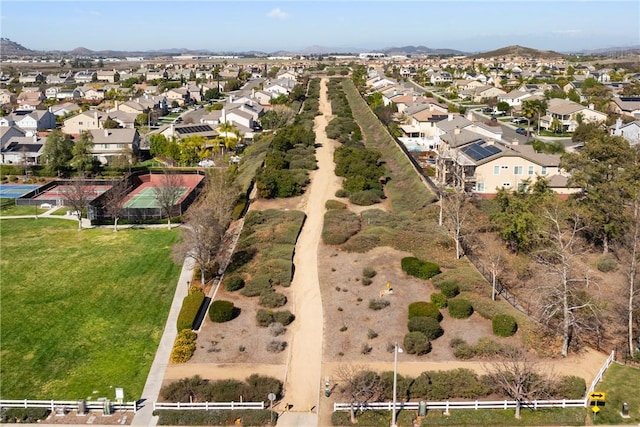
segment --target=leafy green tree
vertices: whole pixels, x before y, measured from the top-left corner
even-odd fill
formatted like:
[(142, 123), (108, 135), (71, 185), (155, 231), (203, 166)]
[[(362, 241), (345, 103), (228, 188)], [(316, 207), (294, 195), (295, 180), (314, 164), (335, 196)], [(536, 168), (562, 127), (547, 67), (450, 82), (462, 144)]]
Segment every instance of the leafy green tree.
[(95, 165), (95, 160), (92, 154), (93, 144), (94, 146), (92, 133), (85, 131), (81, 135), (78, 141), (75, 142), (72, 151), (73, 156), (71, 160), (71, 165), (79, 172), (83, 175), (87, 172), (92, 171)]
[(119, 128), (119, 123), (116, 121), (110, 118), (109, 118), (103, 122), (103, 128), (106, 129), (114, 129)]
[(591, 240), (602, 247), (604, 253), (608, 253), (611, 242), (619, 238), (623, 233), (626, 220), (624, 190), (626, 184), (624, 172), (634, 157), (634, 150), (624, 138), (617, 136), (612, 136), (601, 131), (592, 133), (586, 141), (582, 150), (570, 153), (565, 153), (561, 159), (560, 167), (571, 174), (569, 183), (583, 189), (579, 197), (575, 198), (575, 204), (580, 210)]
[(521, 112), (522, 116), (528, 119), (529, 127), (530, 131), (530, 125), (534, 118), (538, 119), (536, 122), (539, 129), (539, 121), (541, 116), (546, 112), (547, 106), (547, 102), (544, 100), (525, 100), (522, 104), (522, 108)]
[(179, 145), (180, 154), (178, 159), (180, 164), (184, 166), (192, 166), (198, 163), (199, 161), (210, 157), (210, 151), (207, 147), (205, 138), (199, 135), (195, 135), (184, 138), (180, 140)]
[(379, 92), (375, 92), (373, 93), (367, 97), (367, 102), (372, 110), (374, 110), (377, 108), (382, 107), (384, 106), (382, 94)]
[(43, 151), (43, 157), (50, 168), (59, 173), (67, 167), (69, 162), (73, 158), (72, 150), (73, 144), (70, 138), (62, 133), (63, 132), (57, 129), (49, 134), (45, 143)]
[(219, 89), (215, 88), (209, 88), (204, 92), (203, 97), (206, 100), (220, 99), (220, 93)]
[(563, 131), (563, 126), (559, 119), (557, 118), (553, 118), (552, 122), (551, 122), (549, 130), (555, 133), (562, 133)]
[(260, 119), (261, 126), (265, 129), (278, 129), (290, 125), (293, 121), (295, 117), (295, 112), (290, 108), (286, 106), (282, 105), (276, 105), (271, 109), (264, 114)]
[(147, 126), (147, 125), (149, 121), (149, 114), (147, 113), (142, 113), (136, 116), (135, 123), (137, 127)]
[(511, 107), (508, 102), (502, 101), (497, 103), (497, 110), (499, 111), (503, 111), (503, 112), (508, 114), (510, 112), (511, 108)]

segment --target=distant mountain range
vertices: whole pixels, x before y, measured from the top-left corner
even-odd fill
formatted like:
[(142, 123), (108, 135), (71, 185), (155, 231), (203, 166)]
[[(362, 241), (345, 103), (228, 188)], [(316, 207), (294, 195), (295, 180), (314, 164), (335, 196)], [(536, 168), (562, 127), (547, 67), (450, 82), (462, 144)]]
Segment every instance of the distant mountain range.
[[(422, 45), (416, 46), (411, 45), (399, 47), (390, 47), (379, 49), (370, 49), (342, 47), (337, 48), (315, 45), (298, 51), (282, 50), (274, 52), (253, 51), (235, 52), (231, 51), (217, 52), (203, 49), (199, 50), (181, 48), (161, 49), (150, 51), (128, 51), (106, 50), (96, 51), (83, 47), (79, 47), (69, 51), (56, 50), (52, 51), (38, 51), (29, 49), (16, 42), (12, 41), (7, 38), (0, 38), (0, 53), (4, 56), (27, 55), (62, 54), (77, 56), (99, 56), (108, 57), (178, 55), (223, 55), (266, 56), (283, 56), (304, 55), (357, 54), (367, 52), (381, 52), (387, 55), (471, 55), (458, 50), (443, 48), (430, 48)], [(533, 57), (558, 58), (567, 55), (552, 51), (546, 51), (514, 45), (487, 52), (473, 54), (473, 58), (482, 58), (518, 55)], [(603, 55), (623, 52), (640, 53), (640, 46), (633, 46), (629, 47), (616, 47), (593, 50), (584, 50), (571, 53), (585, 55)]]

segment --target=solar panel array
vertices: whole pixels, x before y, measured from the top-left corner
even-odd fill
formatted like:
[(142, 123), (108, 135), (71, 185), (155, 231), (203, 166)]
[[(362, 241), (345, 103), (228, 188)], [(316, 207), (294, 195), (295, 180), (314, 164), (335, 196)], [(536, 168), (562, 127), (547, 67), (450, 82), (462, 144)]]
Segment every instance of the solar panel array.
[(214, 130), (208, 125), (193, 125), (195, 126), (191, 126), (176, 128), (176, 132), (181, 133), (179, 134), (193, 133), (206, 132), (210, 132)]
[(498, 147), (491, 145), (483, 146), (481, 142), (477, 142), (468, 145), (462, 148), (461, 147), (461, 151), (475, 161), (479, 161), (496, 154), (502, 152)]

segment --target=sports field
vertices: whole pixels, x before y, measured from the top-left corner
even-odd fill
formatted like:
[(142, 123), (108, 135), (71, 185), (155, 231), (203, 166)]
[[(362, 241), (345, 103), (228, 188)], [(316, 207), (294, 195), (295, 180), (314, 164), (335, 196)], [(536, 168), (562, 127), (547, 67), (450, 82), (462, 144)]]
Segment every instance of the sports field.
[(36, 221), (32, 219), (3, 220), (0, 230), (0, 299), (1, 303), (0, 318), (0, 394), (3, 399), (97, 399), (101, 397), (114, 398), (114, 387), (123, 387), (126, 401), (139, 399), (161, 337), (180, 269), (171, 259), (171, 248), (178, 238), (177, 231), (134, 229), (115, 233), (110, 229), (88, 229), (78, 232), (75, 222), (41, 218)]
[[(123, 205), (124, 208), (159, 208), (160, 206), (157, 199), (155, 187), (151, 187), (147, 186), (142, 188), (137, 192), (131, 194), (127, 201)], [(176, 203), (180, 200), (190, 191), (190, 187), (180, 187), (180, 195), (176, 198)]]
[[(63, 186), (57, 185), (35, 197), (35, 199), (40, 200), (44, 199), (48, 200), (59, 199), (64, 199), (65, 193), (67, 186), (61, 185)], [(106, 191), (112, 187), (111, 185), (87, 185), (87, 194), (90, 195), (89, 200), (93, 200)]]
[(0, 187), (0, 198), (18, 198), (27, 193), (41, 186), (39, 185), (31, 185), (23, 184), (25, 185), (11, 184), (2, 184)]

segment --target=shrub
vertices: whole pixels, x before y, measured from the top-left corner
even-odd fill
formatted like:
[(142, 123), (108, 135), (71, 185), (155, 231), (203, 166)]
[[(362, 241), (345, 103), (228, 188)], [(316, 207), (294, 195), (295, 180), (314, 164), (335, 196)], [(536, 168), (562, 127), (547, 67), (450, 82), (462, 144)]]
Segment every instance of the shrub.
[(599, 257), (597, 261), (597, 269), (601, 272), (611, 272), (617, 268), (617, 263), (614, 257), (609, 254), (606, 254)]
[(158, 425), (189, 425), (193, 426), (200, 425), (234, 425), (237, 419), (242, 419), (243, 425), (250, 426), (260, 426), (269, 425), (272, 419), (277, 419), (279, 413), (266, 410), (235, 410), (155, 410), (152, 415), (159, 416)]
[(203, 394), (202, 399), (209, 401), (223, 402), (226, 401), (234, 401), (238, 399), (238, 396), (242, 394), (243, 390), (246, 386), (244, 382), (236, 379), (223, 379), (210, 382), (207, 386), (203, 387), (205, 391)]
[(177, 330), (180, 331), (186, 329), (191, 329), (205, 297), (204, 293), (197, 287), (192, 287), (189, 294), (184, 299), (177, 321)]
[(458, 318), (460, 319), (469, 317), (473, 312), (473, 308), (471, 304), (468, 300), (460, 298), (456, 298), (448, 301), (448, 310), (450, 315), (454, 318)]
[(275, 322), (281, 323), (285, 326), (289, 325), (295, 318), (295, 317), (289, 310), (286, 310), (282, 311), (274, 312), (274, 318)]
[(504, 346), (488, 337), (481, 337), (478, 341), (473, 348), (476, 356), (485, 357), (492, 357), (496, 356), (500, 354), (504, 351)]
[(231, 292), (242, 289), (245, 285), (244, 279), (242, 277), (238, 276), (230, 276), (227, 278), (225, 278), (225, 289), (230, 292)]
[(324, 243), (330, 245), (338, 245), (344, 243), (351, 237), (360, 231), (360, 218), (353, 212), (346, 210), (330, 210), (325, 213), (322, 237)]
[(465, 360), (473, 358), (475, 355), (474, 347), (470, 345), (463, 340), (459, 343), (453, 347), (453, 353), (456, 358)]
[(335, 200), (329, 199), (331, 200), (327, 200), (325, 204), (325, 208), (328, 210), (342, 209), (346, 209), (347, 205), (345, 203)]
[(401, 266), (403, 271), (412, 276), (423, 279), (429, 279), (434, 276), (440, 273), (440, 269), (438, 265), (434, 263), (423, 261), (415, 257), (406, 257), (401, 260)]
[(375, 277), (377, 273), (376, 270), (373, 269), (369, 267), (365, 267), (363, 270), (362, 275), (363, 273), (363, 277), (367, 278), (371, 278)]
[(508, 337), (514, 335), (517, 330), (517, 324), (514, 316), (501, 314), (495, 316), (492, 320), (492, 329), (494, 334), (498, 336), (504, 337)]
[(458, 295), (460, 291), (459, 292), (459, 287), (457, 283), (455, 282), (449, 281), (445, 281), (440, 284), (439, 287), (442, 293), (448, 298), (452, 298)]
[(286, 329), (282, 323), (276, 322), (272, 322), (274, 323), (269, 324), (268, 328), (269, 334), (275, 337), (285, 333)]
[(344, 189), (340, 189), (336, 191), (335, 196), (335, 197), (342, 198), (347, 198), (350, 196), (350, 192)]
[(431, 301), (437, 308), (442, 309), (447, 307), (447, 296), (442, 293), (434, 293), (430, 295), (430, 299)]
[(444, 332), (441, 327), (438, 321), (431, 317), (414, 317), (409, 320), (408, 324), (408, 328), (410, 332), (415, 332), (417, 331), (422, 333), (430, 340), (436, 339), (441, 336)]
[(0, 423), (22, 423), (35, 424), (47, 419), (51, 411), (46, 408), (4, 408), (1, 413), (0, 419)]
[(276, 292), (272, 289), (268, 289), (263, 291), (260, 295), (259, 304), (265, 307), (270, 308), (277, 308), (282, 306), (287, 303), (287, 297), (283, 294)]
[(408, 315), (409, 319), (416, 317), (430, 317), (436, 319), (438, 322), (442, 320), (442, 315), (437, 307), (434, 303), (419, 301), (410, 304), (408, 308)]
[(209, 316), (212, 321), (217, 323), (221, 323), (229, 321), (235, 318), (237, 315), (233, 302), (221, 300), (217, 300), (212, 302), (209, 309)]
[(258, 402), (262, 401), (268, 404), (269, 403), (267, 397), (269, 393), (274, 393), (276, 396), (276, 401), (282, 398), (282, 389), (283, 385), (282, 382), (275, 378), (254, 374), (253, 374), (246, 379), (247, 387), (244, 392), (243, 395), (246, 401), (251, 401)]
[(431, 344), (428, 339), (426, 335), (421, 332), (417, 331), (413, 331), (406, 334), (403, 341), (403, 345), (406, 352), (410, 354), (415, 354), (420, 355), (428, 353), (431, 349)]
[(365, 190), (361, 191), (358, 191), (350, 195), (349, 199), (351, 203), (360, 206), (370, 206), (380, 202), (380, 198), (379, 194), (374, 191), (370, 190)]
[(285, 341), (277, 340), (272, 340), (268, 343), (267, 347), (267, 351), (277, 353), (281, 352), (286, 348), (287, 344)]
[(266, 309), (259, 309), (256, 314), (256, 318), (258, 325), (263, 327), (267, 327), (273, 322), (280, 323), (284, 326), (286, 326), (292, 322), (296, 318), (291, 312), (287, 310), (276, 312)]
[(365, 355), (369, 354), (372, 350), (372, 347), (370, 346), (366, 343), (364, 343), (361, 348), (361, 354)]
[(370, 299), (369, 304), (369, 308), (373, 310), (380, 310), (390, 305), (390, 301), (388, 299), (380, 298), (373, 298), (375, 299)]
[(371, 329), (369, 329), (367, 333), (367, 338), (372, 339), (376, 339), (374, 338), (378, 337), (378, 333)]
[(583, 378), (575, 376), (562, 376), (553, 386), (552, 394), (555, 398), (574, 399), (579, 399), (585, 396), (586, 388), (586, 384)]
[(363, 277), (362, 280), (362, 285), (364, 286), (368, 286), (372, 284), (372, 279), (367, 277)]
[(195, 351), (196, 347), (195, 341), (197, 337), (197, 334), (189, 329), (183, 329), (178, 334), (173, 346), (170, 358), (171, 363), (184, 363), (189, 360)]

